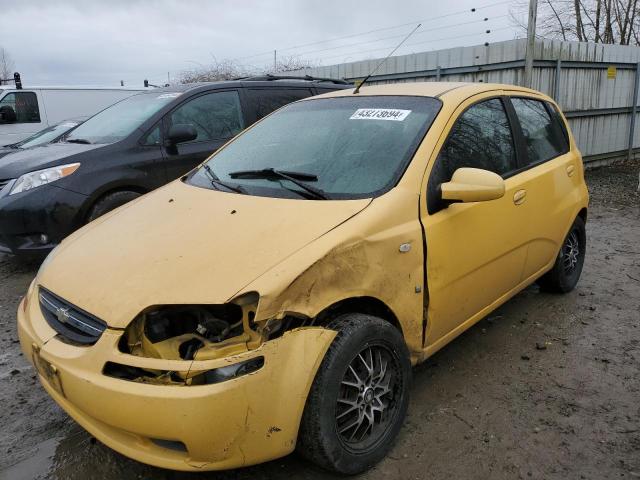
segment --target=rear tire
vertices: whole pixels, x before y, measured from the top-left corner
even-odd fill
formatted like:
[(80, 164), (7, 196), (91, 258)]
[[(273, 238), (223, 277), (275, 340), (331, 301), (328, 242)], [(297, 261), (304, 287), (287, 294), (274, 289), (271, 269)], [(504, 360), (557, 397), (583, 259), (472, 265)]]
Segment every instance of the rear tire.
[(133, 191), (118, 191), (107, 195), (100, 199), (91, 209), (87, 218), (87, 223), (88, 223), (109, 212), (141, 196), (141, 194)]
[(328, 327), (338, 331), (320, 366), (308, 397), (302, 419), (296, 448), (299, 454), (323, 468), (342, 474), (357, 474), (373, 466), (383, 458), (392, 446), (396, 436), (402, 425), (407, 411), (411, 378), (411, 367), (408, 350), (401, 333), (394, 326), (379, 318), (362, 314), (347, 314), (337, 318)]
[(586, 238), (585, 223), (581, 217), (577, 217), (574, 222), (561, 248), (553, 268), (539, 279), (537, 282), (542, 290), (557, 293), (567, 293), (574, 289), (580, 277), (584, 262), (586, 250)]

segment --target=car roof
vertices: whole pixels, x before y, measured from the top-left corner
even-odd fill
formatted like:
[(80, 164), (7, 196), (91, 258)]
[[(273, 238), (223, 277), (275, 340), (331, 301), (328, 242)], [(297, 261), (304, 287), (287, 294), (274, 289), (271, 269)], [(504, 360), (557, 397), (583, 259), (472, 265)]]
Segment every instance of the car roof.
[[(382, 84), (368, 86), (368, 85), (363, 86), (359, 91), (359, 95), (366, 96), (398, 95), (405, 96), (416, 96), (435, 97), (444, 99), (446, 97), (466, 97), (485, 92), (500, 90), (518, 91), (524, 93), (531, 93), (541, 95), (537, 91), (526, 88), (513, 85), (490, 83), (452, 82), (410, 82), (406, 83)], [(346, 90), (340, 90), (324, 94), (320, 97), (330, 97), (348, 96), (353, 94), (353, 87)], [(317, 99), (319, 97), (311, 97)]]
[(323, 89), (350, 89), (354, 86), (349, 84), (333, 83), (332, 81), (314, 80), (306, 80), (302, 79), (298, 80), (288, 79), (258, 80), (242, 79), (232, 80), (183, 84), (172, 85), (167, 87), (157, 88), (147, 93), (153, 93), (164, 92), (168, 93), (179, 92), (181, 93), (203, 91), (214, 89), (246, 87), (271, 88), (308, 88), (314, 86)]

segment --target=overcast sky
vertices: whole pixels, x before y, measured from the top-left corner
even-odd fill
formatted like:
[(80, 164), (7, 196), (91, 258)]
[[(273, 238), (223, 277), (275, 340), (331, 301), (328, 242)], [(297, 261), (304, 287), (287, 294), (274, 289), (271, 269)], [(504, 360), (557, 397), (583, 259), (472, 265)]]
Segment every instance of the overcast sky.
[[(131, 86), (141, 85), (146, 77), (153, 83), (166, 82), (168, 71), (173, 82), (182, 71), (219, 60), (232, 59), (251, 68), (259, 69), (273, 62), (273, 48), (281, 55), (296, 55), (325, 65), (385, 56), (413, 26), (422, 20), (423, 26), (396, 54), (408, 53), (510, 39), (523, 34), (513, 27), (507, 16), (511, 3), (497, 0), (350, 0), (297, 0), (103, 0), (0, 0), (0, 43), (12, 56), (25, 85), (117, 85), (121, 79)], [(351, 37), (322, 43), (314, 43), (345, 36)], [(365, 35), (356, 34), (382, 29)]]

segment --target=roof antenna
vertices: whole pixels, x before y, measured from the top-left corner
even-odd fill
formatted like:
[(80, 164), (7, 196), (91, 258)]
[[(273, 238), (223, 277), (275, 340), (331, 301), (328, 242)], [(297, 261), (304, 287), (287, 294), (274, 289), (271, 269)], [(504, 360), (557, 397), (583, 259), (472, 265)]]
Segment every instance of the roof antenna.
[(382, 60), (378, 64), (363, 80), (355, 89), (352, 94), (358, 94), (360, 89), (377, 70), (387, 61), (389, 57), (393, 55), (408, 38), (413, 35), (417, 29), (422, 25), (418, 24), (390, 53)]

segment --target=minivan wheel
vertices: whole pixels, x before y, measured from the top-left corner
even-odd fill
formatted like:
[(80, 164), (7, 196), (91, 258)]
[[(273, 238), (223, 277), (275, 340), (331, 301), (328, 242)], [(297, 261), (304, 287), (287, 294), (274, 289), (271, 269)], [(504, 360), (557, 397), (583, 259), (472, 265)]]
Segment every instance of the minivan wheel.
[(362, 314), (346, 314), (335, 319), (328, 327), (338, 332), (327, 352), (317, 373), (306, 403), (302, 419), (296, 449), (302, 456), (326, 469), (343, 474), (355, 474), (364, 471), (377, 463), (386, 455), (403, 423), (407, 411), (411, 378), (411, 367), (408, 350), (401, 333), (391, 324), (379, 318)]
[(561, 248), (553, 268), (538, 280), (538, 283), (543, 290), (557, 293), (566, 293), (574, 289), (580, 277), (584, 262), (586, 250), (586, 238), (585, 223), (581, 217), (577, 217), (572, 226)]
[(109, 194), (100, 199), (91, 209), (86, 221), (88, 223), (109, 212), (119, 207), (140, 196), (140, 193), (131, 191), (118, 191)]

